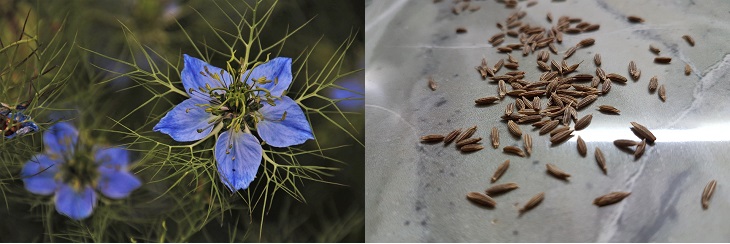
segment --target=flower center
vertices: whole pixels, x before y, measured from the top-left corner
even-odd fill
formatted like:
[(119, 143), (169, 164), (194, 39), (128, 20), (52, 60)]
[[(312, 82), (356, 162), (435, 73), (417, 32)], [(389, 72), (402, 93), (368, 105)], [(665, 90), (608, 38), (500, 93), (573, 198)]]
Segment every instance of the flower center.
[(60, 177), (61, 181), (79, 190), (82, 186), (91, 185), (95, 185), (99, 175), (98, 170), (98, 166), (93, 157), (90, 148), (83, 146), (76, 147), (76, 152), (71, 155), (71, 150), (66, 151), (66, 155), (63, 155), (65, 163), (61, 165), (58, 177)]

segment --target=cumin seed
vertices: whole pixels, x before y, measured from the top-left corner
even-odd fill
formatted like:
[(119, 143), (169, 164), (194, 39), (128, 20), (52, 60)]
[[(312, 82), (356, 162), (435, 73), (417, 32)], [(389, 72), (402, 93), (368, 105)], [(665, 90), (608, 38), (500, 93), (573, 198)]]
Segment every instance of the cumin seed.
[(637, 146), (636, 151), (635, 149), (634, 155), (635, 159), (636, 159), (640, 158), (643, 154), (645, 150), (646, 144), (646, 139), (643, 139)]
[(456, 138), (460, 133), (461, 135), (462, 129), (458, 128), (460, 129), (456, 129), (451, 132), (443, 139), (445, 144), (448, 144), (455, 140)]
[(601, 196), (597, 198), (592, 203), (598, 206), (601, 207), (617, 203), (621, 201), (632, 193), (628, 192), (611, 192), (611, 193)]
[(690, 46), (694, 46), (695, 45), (695, 41), (694, 40), (691, 36), (687, 35), (683, 35), (682, 38), (685, 39)]
[(567, 178), (571, 176), (571, 175), (558, 168), (558, 167), (552, 164), (548, 163), (546, 164), (547, 172), (550, 174), (559, 179), (566, 180), (567, 180)]
[(603, 154), (601, 150), (597, 147), (596, 148), (594, 153), (598, 165), (605, 175), (607, 174), (607, 168), (605, 163), (605, 159)]
[(482, 140), (481, 136), (476, 138), (471, 138), (465, 139), (461, 141), (458, 141), (456, 144), (457, 147), (460, 147), (471, 144), (474, 144)]
[(509, 167), (510, 161), (509, 159), (500, 164), (500, 165), (496, 170), (493, 175), (491, 179), (491, 183), (493, 183), (497, 181), (506, 171)]
[(540, 204), (543, 201), (544, 197), (544, 192), (541, 192), (534, 196), (519, 210), (520, 214), (524, 213), (534, 208)]
[(478, 192), (469, 192), (466, 196), (466, 198), (474, 203), (478, 204), (482, 206), (490, 208), (494, 208), (496, 205), (496, 201), (490, 197), (482, 193)]
[(495, 127), (493, 127), (491, 133), (491, 141), (494, 148), (495, 149), (497, 149), (499, 146), (499, 132), (497, 128)]
[(433, 91), (434, 91), (438, 88), (438, 84), (435, 82), (431, 76), (429, 76), (428, 83), (429, 88)]
[(506, 153), (510, 153), (521, 157), (525, 157), (526, 156), (524, 152), (519, 148), (515, 146), (507, 146), (503, 148), (503, 152)]
[(422, 142), (438, 142), (443, 141), (444, 137), (443, 135), (436, 134), (433, 134), (429, 135), (423, 136), (420, 138)]
[(511, 183), (507, 183), (495, 185), (485, 190), (485, 193), (490, 196), (502, 194), (516, 189), (519, 188), (518, 184), (509, 182)]
[(524, 145), (525, 151), (527, 155), (531, 155), (532, 151), (532, 138), (529, 134), (525, 133), (523, 136)]
[(600, 54), (596, 53), (594, 56), (594, 62), (596, 66), (601, 66), (601, 58)]
[(671, 57), (667, 57), (661, 56), (659, 57), (655, 57), (654, 61), (657, 63), (666, 64), (670, 63), (671, 61)]
[(580, 155), (584, 157), (587, 155), (587, 148), (584, 140), (579, 136), (578, 135), (577, 142), (577, 149)]
[(476, 132), (477, 128), (477, 126), (475, 125), (469, 128), (462, 134), (456, 139), (456, 142), (469, 138)]
[(620, 110), (612, 106), (608, 105), (600, 105), (599, 107), (599, 111), (605, 113), (620, 114)]
[(588, 114), (576, 121), (575, 126), (574, 125), (575, 130), (581, 130), (587, 127), (591, 122), (593, 116), (591, 115), (593, 114)]
[(461, 147), (460, 150), (462, 152), (473, 152), (478, 151), (483, 149), (485, 148), (481, 145), (477, 144), (469, 144)]
[(706, 186), (703, 191), (702, 195), (701, 202), (703, 209), (707, 209), (709, 206), (709, 201), (711, 198), (715, 190), (717, 182), (716, 180), (711, 180)]
[(644, 126), (636, 122), (630, 122), (635, 130), (636, 130), (640, 137), (640, 138), (645, 139), (650, 142), (654, 142), (656, 139), (656, 137)]
[(518, 137), (521, 136), (522, 136), (522, 132), (518, 125), (513, 121), (511, 120), (510, 119), (507, 123), (509, 132), (513, 134), (513, 135)]

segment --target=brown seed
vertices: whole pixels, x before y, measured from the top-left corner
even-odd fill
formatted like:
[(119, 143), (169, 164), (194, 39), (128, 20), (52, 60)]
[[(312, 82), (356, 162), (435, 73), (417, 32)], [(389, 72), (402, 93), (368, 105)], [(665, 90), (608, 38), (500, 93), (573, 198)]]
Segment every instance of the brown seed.
[(491, 179), (491, 183), (493, 183), (497, 181), (506, 171), (509, 168), (510, 160), (506, 160), (500, 165), (494, 173)]
[(573, 46), (573, 47), (568, 48), (565, 53), (563, 59), (567, 59), (568, 58), (574, 54), (577, 48)]
[(525, 151), (527, 155), (531, 155), (532, 151), (532, 137), (528, 134), (525, 133), (523, 137)]
[(550, 132), (550, 136), (552, 137), (558, 134), (559, 133), (566, 131), (570, 129), (570, 127), (566, 126), (562, 126), (560, 127), (555, 129)]
[(577, 142), (577, 149), (580, 155), (584, 157), (587, 155), (587, 148), (584, 140), (579, 136), (578, 135)]
[(488, 96), (490, 97), (485, 97), (476, 99), (475, 102), (478, 105), (485, 105), (492, 104), (496, 101), (500, 100), (500, 98), (495, 96)]
[(542, 202), (544, 198), (544, 192), (542, 192), (534, 196), (519, 210), (520, 214), (521, 214), (534, 208)]
[(593, 45), (595, 42), (596, 41), (592, 38), (588, 38), (580, 41), (577, 45), (579, 47), (587, 47)]
[(639, 143), (637, 142), (632, 140), (626, 139), (619, 139), (612, 142), (618, 147), (625, 148), (637, 145)]
[(498, 85), (498, 89), (499, 97), (502, 98), (506, 95), (507, 91), (506, 85), (504, 81), (503, 80), (499, 80)]
[(658, 90), (658, 94), (661, 100), (664, 102), (666, 101), (666, 92), (665, 87), (662, 83), (662, 86), (661, 84)]
[(509, 103), (506, 107), (505, 110), (505, 115), (509, 116), (510, 115), (512, 114), (514, 109), (514, 105), (513, 103)]
[(563, 171), (556, 166), (549, 163), (547, 165), (546, 163), (547, 172), (555, 177), (563, 180), (567, 180), (567, 178), (571, 176), (571, 175)]
[(691, 36), (687, 35), (683, 35), (682, 38), (685, 39), (690, 46), (694, 46), (695, 45), (695, 41), (694, 40)]
[(600, 54), (596, 53), (594, 56), (594, 62), (596, 66), (600, 66), (601, 64), (601, 58)]
[(630, 21), (628, 22), (635, 23), (643, 23), (644, 21), (644, 19), (638, 16), (631, 15), (626, 18)]
[(428, 83), (429, 88), (433, 91), (434, 91), (438, 88), (438, 84), (435, 82), (431, 76), (429, 76)]
[(691, 74), (692, 70), (691, 66), (689, 64), (685, 64), (685, 75), (687, 75), (687, 76)]
[(422, 142), (439, 142), (444, 140), (444, 135), (432, 134), (430, 135), (423, 136), (420, 138)]
[[(532, 110), (534, 114), (532, 115), (526, 116), (519, 119), (518, 118), (518, 123), (529, 123), (540, 120), (542, 119), (542, 115), (536, 114), (538, 113), (533, 111), (535, 110)], [(526, 114), (527, 111), (524, 112), (520, 111), (520, 113), (525, 114)]]
[(445, 144), (449, 144), (450, 142), (454, 141), (459, 134), (461, 134), (462, 130), (460, 129), (456, 129), (451, 132), (443, 139)]
[(518, 60), (517, 60), (512, 56), (509, 54), (508, 55), (508, 63), (513, 63), (517, 64), (519, 63)]
[(466, 31), (468, 30), (464, 27), (457, 27), (456, 29), (456, 33), (461, 34), (468, 32)]
[(627, 78), (618, 74), (614, 73), (610, 73), (605, 76), (613, 81), (615, 81), (625, 83), (627, 82)]
[(546, 63), (542, 61), (537, 61), (538, 67), (544, 71), (551, 71), (551, 67)]
[(549, 11), (546, 16), (546, 17), (548, 21), (548, 22), (552, 22), (552, 18), (553, 20), (552, 15)]
[(667, 64), (671, 62), (671, 57), (667, 57), (662, 56), (658, 57), (655, 57), (654, 61), (657, 63)]
[(493, 71), (494, 72), (498, 72), (500, 70), (504, 63), (504, 61), (505, 60), (501, 59), (495, 64)]
[(461, 152), (473, 152), (478, 151), (483, 149), (485, 148), (481, 145), (477, 144), (467, 144), (469, 145), (462, 146), (460, 149)]
[(597, 99), (597, 95), (590, 95), (585, 97), (578, 102), (576, 106), (576, 109), (580, 109), (592, 103), (593, 102)]
[(595, 156), (597, 163), (602, 171), (604, 172), (604, 175), (607, 174), (607, 167), (606, 167), (604, 155), (603, 155), (601, 150), (597, 147), (596, 146), (595, 152)]
[(637, 147), (634, 153), (635, 159), (636, 159), (640, 158), (643, 154), (645, 150), (646, 145), (646, 141), (644, 138), (637, 146)]
[(598, 77), (602, 80), (607, 80), (608, 78), (604, 70), (599, 67), (597, 67), (595, 72)]
[(456, 142), (469, 138), (476, 132), (477, 128), (477, 126), (475, 125), (469, 128), (462, 134), (456, 139)]
[(485, 190), (486, 194), (491, 196), (505, 193), (513, 190), (519, 188), (518, 184), (514, 183), (503, 183), (505, 184), (501, 184), (495, 185)]
[(565, 33), (572, 34), (577, 34), (582, 32), (582, 29), (578, 28), (568, 28), (564, 30)]
[(521, 157), (525, 157), (526, 156), (524, 152), (519, 148), (515, 146), (507, 146), (503, 148), (503, 152), (508, 153), (514, 154)]
[(637, 132), (642, 139), (647, 139), (648, 142), (654, 142), (656, 139), (656, 137), (644, 126), (636, 122), (631, 122), (631, 123), (633, 127)]
[(649, 45), (649, 48), (652, 53), (653, 51), (653, 53), (658, 55), (660, 53), (660, 49), (652, 45)]
[(493, 42), (500, 38), (502, 38), (506, 35), (505, 34), (501, 32), (499, 33), (498, 33), (494, 35), (488, 39), (488, 42), (492, 43)]
[(515, 70), (519, 68), (519, 64), (515, 63), (513, 63), (507, 62), (509, 63), (505, 63), (504, 66), (505, 67), (509, 69)]
[(536, 5), (538, 2), (534, 0), (533, 1), (529, 1), (527, 4), (527, 7), (530, 7)]
[(497, 149), (499, 146), (499, 132), (497, 128), (495, 127), (493, 127), (491, 133), (491, 141), (494, 148), (495, 149)]
[(570, 130), (570, 129), (558, 133), (551, 137), (550, 140), (552, 144), (557, 144), (562, 142), (566, 140), (571, 137), (571, 133), (575, 130)]
[(494, 200), (490, 197), (482, 193), (478, 192), (469, 192), (466, 196), (468, 200), (469, 200), (477, 204), (484, 206), (484, 207), (493, 208), (496, 206), (496, 201)]
[(589, 114), (581, 118), (576, 122), (574, 127), (576, 131), (577, 130), (581, 130), (588, 126), (590, 123), (592, 119), (592, 114)]
[(650, 92), (654, 92), (657, 89), (658, 85), (658, 80), (657, 76), (653, 76), (650, 80), (648, 87), (648, 88)]
[(612, 85), (612, 81), (609, 79), (605, 79), (602, 84), (602, 87), (601, 94), (605, 95), (606, 94), (610, 92)]
[(707, 209), (709, 206), (709, 201), (711, 198), (713, 194), (717, 184), (716, 180), (711, 180), (706, 186), (703, 191), (701, 202), (703, 209)]
[(538, 110), (542, 109), (541, 108), (541, 101), (539, 97), (534, 97), (532, 103), (533, 109)]
[(617, 203), (621, 201), (632, 193), (628, 192), (611, 192), (611, 193), (601, 196), (595, 199), (593, 203), (594, 204), (600, 207)]
[(510, 53), (513, 49), (509, 47), (497, 47), (497, 50), (502, 53)]
[(588, 32), (597, 30), (601, 27), (600, 26), (599, 24), (593, 24), (591, 25), (590, 25), (583, 29), (584, 32)]
[(481, 136), (476, 138), (470, 138), (459, 141), (456, 144), (457, 147), (460, 147), (471, 144), (474, 144), (482, 140)]
[(522, 132), (518, 125), (513, 121), (511, 120), (510, 119), (507, 123), (509, 132), (513, 134), (514, 136), (518, 136), (518, 137), (522, 135)]
[[(512, 37), (518, 37), (519, 33), (517, 31), (511, 30), (507, 32), (507, 36), (508, 35)], [(521, 44), (520, 45), (521, 47)]]
[(599, 107), (599, 111), (605, 113), (607, 113), (620, 114), (620, 110), (612, 106), (608, 105), (600, 105)]
[(541, 135), (545, 134), (551, 131), (558, 126), (559, 122), (560, 121), (554, 120), (549, 120), (551, 121), (544, 125), (543, 125), (540, 130), (539, 133)]

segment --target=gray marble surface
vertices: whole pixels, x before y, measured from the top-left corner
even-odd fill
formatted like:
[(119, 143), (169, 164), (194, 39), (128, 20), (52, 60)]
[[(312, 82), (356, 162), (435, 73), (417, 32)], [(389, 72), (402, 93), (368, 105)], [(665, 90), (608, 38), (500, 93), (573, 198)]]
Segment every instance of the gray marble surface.
[[(492, 66), (499, 58), (506, 58), (485, 41), (498, 31), (494, 23), (505, 20), (512, 11), (493, 0), (470, 2), (481, 7), (480, 11), (451, 14), (452, 1), (401, 1), (367, 1), (366, 6), (366, 241), (371, 242), (724, 242), (730, 241), (730, 151), (730, 1), (541, 1), (528, 9), (523, 1), (518, 5), (528, 13), (523, 22), (550, 26), (545, 17), (548, 11), (556, 18), (566, 15), (602, 25), (598, 31), (576, 35), (566, 35), (558, 49), (562, 52), (585, 37), (596, 38), (595, 46), (579, 50), (568, 60), (570, 64), (584, 60), (578, 73), (594, 73), (593, 54), (601, 53), (604, 70), (628, 76), (627, 63), (634, 59), (642, 72), (641, 79), (622, 85), (615, 84), (610, 93), (578, 113), (582, 115), (593, 113), (593, 121), (587, 129), (575, 133), (587, 142), (589, 154), (584, 159), (576, 151), (575, 137), (559, 146), (551, 146), (547, 137), (541, 136), (528, 125), (521, 125), (522, 130), (532, 135), (535, 149), (532, 155), (524, 158), (503, 154), (501, 148), (506, 145), (522, 145), (522, 140), (510, 136), (500, 116), (509, 98), (492, 107), (474, 107), (473, 99), (497, 94), (496, 85), (482, 80), (474, 69), (485, 56)], [(420, 135), (442, 133), (472, 125), (479, 125), (477, 136), (488, 138), (490, 129), (495, 125), (502, 135), (500, 150), (487, 149), (471, 154), (461, 154), (454, 147), (419, 143)], [(515, 182), (521, 184), (519, 189), (495, 198), (499, 205), (494, 209), (479, 208), (465, 199), (466, 192), (482, 191), (489, 186), (489, 178), (499, 164), (508, 158), (512, 165), (499, 182)], [(613, 146), (613, 139), (636, 138), (629, 129), (631, 120), (641, 123), (653, 130), (658, 139), (639, 160)], [(631, 191), (632, 195), (619, 204), (599, 208), (592, 204), (593, 198), (612, 191)], [(700, 206), (701, 191), (711, 179), (718, 179), (718, 187), (707, 211)], [(527, 57), (515, 53), (529, 80), (536, 80), (538, 75), (534, 54)], [(538, 192), (545, 192), (545, 200), (537, 208), (519, 217), (517, 208)], [(557, 180), (545, 174), (545, 163), (553, 163), (573, 175), (568, 182)], [(655, 75), (667, 89), (667, 102), (647, 90), (649, 78)], [(593, 153), (595, 146), (603, 149), (608, 165), (608, 175), (603, 175), (596, 165)], [(674, 58), (668, 66), (653, 63), (654, 54), (648, 51), (649, 43), (659, 47), (663, 55)], [(622, 111), (620, 116), (602, 114), (595, 110), (600, 104), (611, 104)], [(626, 15), (638, 15), (647, 20), (642, 25), (626, 22)], [(426, 85), (431, 74), (440, 87), (432, 92)], [(693, 36), (697, 44), (692, 48), (680, 37), (685, 34)], [(690, 76), (683, 75), (685, 62), (695, 70)], [(467, 27), (467, 34), (455, 34), (457, 26)]]

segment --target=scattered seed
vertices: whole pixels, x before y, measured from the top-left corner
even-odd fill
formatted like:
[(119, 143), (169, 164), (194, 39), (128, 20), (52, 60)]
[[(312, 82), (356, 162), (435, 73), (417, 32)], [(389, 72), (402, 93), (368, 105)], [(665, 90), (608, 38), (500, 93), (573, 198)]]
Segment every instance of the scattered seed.
[(594, 56), (594, 62), (596, 66), (600, 66), (601, 64), (601, 58), (600, 54), (596, 53)]
[(682, 38), (685, 39), (690, 46), (694, 46), (695, 45), (695, 41), (694, 40), (691, 36), (687, 35), (683, 35)]
[(549, 11), (546, 16), (546, 17), (548, 21), (548, 22), (552, 22), (552, 18), (553, 20), (552, 15)]
[(434, 91), (438, 88), (438, 84), (435, 82), (431, 76), (429, 76), (428, 83), (429, 88), (433, 91)]
[(490, 97), (485, 97), (476, 99), (475, 102), (478, 105), (485, 105), (492, 104), (497, 101), (501, 99), (500, 98), (495, 96), (488, 96)]
[(567, 129), (569, 130), (562, 131), (556, 134), (550, 138), (550, 142), (553, 144), (557, 144), (562, 142), (566, 140), (571, 137), (571, 133), (575, 130)]
[(502, 53), (510, 53), (512, 50), (512, 48), (508, 47), (497, 47), (497, 50)]
[(515, 63), (511, 63), (509, 62), (504, 64), (504, 67), (510, 69), (515, 70), (519, 68), (519, 64)]
[(518, 147), (514, 146), (507, 146), (503, 148), (503, 152), (508, 153), (510, 153), (521, 157), (525, 157), (526, 156), (524, 152)]
[(713, 194), (717, 184), (716, 180), (711, 180), (706, 186), (703, 191), (701, 202), (703, 209), (707, 209), (709, 206), (709, 201), (711, 198)]
[(615, 81), (625, 83), (627, 82), (627, 78), (618, 74), (614, 73), (610, 73), (605, 76), (613, 81)]
[(592, 203), (600, 207), (617, 203), (621, 201), (632, 193), (628, 192), (611, 192), (611, 193), (601, 196), (597, 198)]
[(599, 24), (593, 24), (591, 25), (590, 25), (583, 29), (584, 32), (588, 32), (597, 30), (601, 27), (600, 26)]
[(560, 127), (555, 129), (550, 132), (550, 136), (552, 137), (558, 134), (559, 133), (566, 131), (570, 129), (570, 127), (566, 126), (562, 126)]
[(689, 64), (685, 64), (685, 75), (687, 75), (687, 76), (691, 74), (692, 70), (691, 66)]
[(458, 142), (465, 139), (469, 138), (476, 132), (477, 128), (477, 126), (475, 125), (469, 128), (462, 134), (456, 139), (456, 142)]
[(587, 148), (584, 140), (579, 136), (578, 135), (577, 142), (577, 148), (580, 155), (584, 157), (587, 155)]
[(607, 174), (607, 167), (606, 167), (604, 155), (603, 155), (601, 150), (597, 147), (596, 146), (595, 152), (595, 156), (597, 163), (601, 169), (604, 173), (604, 175)]
[(632, 140), (626, 139), (618, 139), (613, 142), (617, 147), (626, 148), (633, 146), (635, 146), (639, 143), (637, 142)]
[(656, 137), (644, 126), (636, 122), (631, 122), (634, 128), (642, 139), (647, 139), (648, 142), (654, 142), (656, 139)]
[(587, 38), (580, 41), (577, 45), (579, 47), (587, 47), (593, 45), (595, 43), (595, 39), (591, 38)]
[(435, 134), (431, 134), (431, 135), (422, 136), (421, 139), (422, 142), (439, 142), (444, 140), (444, 136), (442, 135)]
[(500, 165), (494, 173), (491, 179), (491, 183), (493, 183), (497, 181), (506, 171), (509, 168), (510, 160), (506, 160)]
[(607, 113), (620, 114), (620, 110), (612, 106), (608, 105), (600, 105), (599, 107), (599, 111), (605, 113)]
[(484, 206), (484, 207), (493, 208), (496, 206), (496, 201), (494, 200), (490, 197), (482, 193), (478, 192), (469, 192), (466, 196), (468, 200), (469, 200), (477, 204)]
[(645, 150), (646, 145), (646, 141), (644, 138), (637, 146), (636, 151), (635, 149), (634, 155), (635, 159), (636, 159), (640, 158), (643, 154)]
[(509, 103), (505, 108), (505, 115), (509, 116), (510, 115), (512, 114), (514, 109), (514, 105), (513, 103)]
[(455, 129), (446, 136), (443, 140), (445, 144), (449, 144), (450, 142), (454, 141), (459, 134), (461, 134), (462, 130), (460, 129)]
[(542, 135), (547, 133), (551, 131), (557, 127), (559, 123), (559, 121), (555, 120), (551, 120), (551, 121), (541, 127), (539, 134)]
[(666, 102), (667, 100), (667, 91), (668, 90), (664, 89), (664, 85), (660, 85), (659, 88), (659, 98), (663, 99), (662, 100), (662, 102)]
[(468, 32), (466, 31), (468, 30), (464, 27), (457, 27), (456, 29), (456, 33), (461, 34)]
[(505, 34), (501, 32), (499, 33), (498, 33), (489, 38), (488, 41), (489, 43), (493, 43), (495, 41), (500, 38), (502, 38), (506, 35)]
[(497, 128), (495, 127), (493, 127), (491, 133), (491, 141), (494, 148), (495, 149), (497, 149), (499, 146), (499, 132)]
[(667, 57), (662, 56), (658, 57), (655, 57), (654, 61), (657, 63), (667, 64), (671, 62), (671, 57)]
[(580, 109), (592, 103), (593, 102), (597, 99), (597, 95), (590, 95), (585, 97), (578, 102), (576, 106), (576, 109)]
[(463, 141), (458, 141), (456, 144), (457, 147), (461, 147), (466, 145), (473, 144), (477, 143), (483, 139), (480, 137), (476, 137), (478, 138), (470, 138), (462, 140)]
[(568, 48), (565, 53), (563, 59), (566, 59), (573, 55), (577, 49), (574, 45), (573, 47)]
[(503, 99), (507, 92), (506, 84), (503, 80), (499, 80), (498, 85), (498, 89), (499, 97)]
[(544, 198), (544, 192), (542, 192), (534, 196), (519, 210), (520, 214), (521, 214), (534, 208), (542, 202)]
[(465, 152), (473, 152), (478, 151), (483, 149), (485, 148), (481, 145), (477, 144), (467, 144), (469, 145), (462, 146), (460, 149), (460, 151)]
[(525, 151), (527, 155), (531, 155), (532, 151), (532, 137), (528, 134), (525, 133), (523, 137)]
[(592, 114), (589, 114), (585, 116), (576, 121), (575, 126), (574, 125), (575, 130), (581, 130), (587, 127), (591, 122), (592, 118)]
[(658, 80), (657, 76), (653, 76), (650, 80), (648, 87), (648, 88), (650, 92), (654, 92), (657, 88), (658, 84)]
[(514, 136), (518, 136), (518, 137), (522, 135), (522, 132), (518, 125), (513, 121), (511, 120), (510, 119), (507, 123), (509, 132), (513, 134)]
[(631, 15), (626, 18), (630, 21), (628, 22), (635, 23), (643, 23), (645, 20), (642, 18), (638, 16)]
[(530, 1), (527, 3), (527, 7), (530, 7), (535, 5), (539, 2), (532, 0), (534, 1)]
[(649, 45), (649, 48), (652, 53), (653, 51), (653, 53), (658, 55), (660, 53), (660, 49), (652, 45)]
[(495, 185), (485, 190), (486, 194), (491, 196), (505, 193), (513, 190), (519, 188), (518, 184), (514, 183), (503, 183), (505, 184), (501, 184)]
[(563, 180), (567, 180), (567, 178), (571, 176), (571, 175), (563, 171), (556, 166), (549, 163), (547, 165), (546, 163), (547, 172), (555, 177)]

